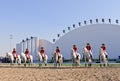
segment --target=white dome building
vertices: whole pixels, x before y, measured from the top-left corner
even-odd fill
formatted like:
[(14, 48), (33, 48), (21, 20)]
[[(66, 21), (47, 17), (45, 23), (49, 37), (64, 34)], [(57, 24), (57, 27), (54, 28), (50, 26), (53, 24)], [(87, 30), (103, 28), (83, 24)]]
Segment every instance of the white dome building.
[(82, 56), (82, 51), (83, 47), (87, 46), (86, 45), (86, 43), (90, 43), (92, 47), (93, 56), (94, 58), (98, 58), (99, 50), (102, 43), (105, 43), (107, 47), (107, 51), (109, 56), (109, 58), (118, 58), (119, 55), (120, 57), (120, 35), (119, 37), (120, 33), (120, 27), (119, 25), (105, 24), (94, 24), (90, 25), (82, 26), (73, 30), (72, 30), (64, 35), (65, 36), (60, 37), (60, 39), (56, 41), (55, 46), (54, 44), (54, 49), (57, 45), (58, 46), (61, 48), (61, 52), (63, 55), (65, 59), (70, 59), (70, 51), (72, 47), (74, 44), (78, 46), (79, 52)]
[[(84, 46), (85, 48), (86, 44), (86, 43), (90, 43), (92, 47), (93, 57), (94, 58), (98, 58), (99, 50), (102, 43), (105, 43), (107, 47), (107, 50), (109, 58), (118, 58), (118, 56), (120, 56), (120, 27), (119, 25), (105, 24), (90, 24), (92, 25), (87, 25), (79, 27), (69, 31), (68, 33), (64, 33), (66, 34), (62, 36), (54, 43), (52, 43), (46, 40), (42, 39), (35, 38), (28, 41), (34, 41), (30, 43), (28, 43), (28, 48), (32, 49), (31, 50), (31, 52), (34, 58), (34, 60), (37, 60), (36, 55), (40, 48), (41, 47), (43, 46), (45, 49), (49, 59), (53, 58), (52, 57), (52, 53), (56, 48), (56, 46), (59, 46), (62, 54), (63, 54), (64, 59), (68, 59), (72, 58), (70, 56), (71, 48), (72, 48), (74, 44), (78, 46), (79, 52), (81, 55), (82, 57), (82, 50)], [(17, 43), (17, 48), (19, 51), (19, 53), (23, 52), (24, 48), (25, 50), (26, 44), (24, 47), (22, 43), (18, 44)], [(20, 49), (22, 50), (19, 50)]]

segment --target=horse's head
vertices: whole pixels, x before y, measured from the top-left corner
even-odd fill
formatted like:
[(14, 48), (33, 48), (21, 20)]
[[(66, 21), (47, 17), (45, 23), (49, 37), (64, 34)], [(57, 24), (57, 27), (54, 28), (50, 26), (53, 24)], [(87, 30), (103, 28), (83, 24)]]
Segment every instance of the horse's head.
[(103, 54), (104, 54), (104, 52), (102, 48), (100, 48), (100, 55)]
[(27, 59), (25, 54), (22, 52), (20, 55), (21, 58), (25, 60)]
[(41, 59), (42, 59), (42, 56), (40, 52), (38, 52), (37, 55), (38, 58)]
[(10, 58), (13, 64), (13, 62), (14, 58), (12, 54), (13, 53), (8, 52), (7, 54), (6, 52), (6, 58)]
[(71, 49), (71, 53), (73, 54), (74, 53), (74, 49), (72, 47)]
[(76, 58), (76, 54), (74, 50), (72, 48), (71, 50), (71, 54), (72, 58)]
[(22, 52), (20, 55), (23, 57), (26, 55)]
[(52, 53), (53, 58), (56, 54), (56, 52), (54, 50)]
[(83, 48), (83, 53), (87, 53), (88, 51), (86, 47)]

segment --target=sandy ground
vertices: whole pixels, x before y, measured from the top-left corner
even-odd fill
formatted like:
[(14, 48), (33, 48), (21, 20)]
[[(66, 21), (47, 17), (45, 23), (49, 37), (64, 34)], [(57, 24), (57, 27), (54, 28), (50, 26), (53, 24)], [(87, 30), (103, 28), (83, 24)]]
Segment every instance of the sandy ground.
[(67, 69), (50, 69), (46, 68), (48, 69), (31, 68), (2, 68), (4, 67), (0, 68), (0, 81), (120, 81), (120, 68), (77, 68), (71, 69), (73, 68)]

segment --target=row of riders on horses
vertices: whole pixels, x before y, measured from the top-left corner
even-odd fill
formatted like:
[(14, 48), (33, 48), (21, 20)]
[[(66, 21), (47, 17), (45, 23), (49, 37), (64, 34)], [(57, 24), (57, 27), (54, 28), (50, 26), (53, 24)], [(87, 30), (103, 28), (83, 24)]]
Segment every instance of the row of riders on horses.
[[(83, 58), (86, 64), (86, 62), (88, 62), (88, 66), (91, 66), (93, 54), (92, 53), (92, 48), (90, 44), (91, 43), (87, 43), (85, 47), (84, 49), (83, 47)], [(73, 64), (79, 65), (80, 63), (80, 54), (78, 53), (78, 49), (77, 45), (73, 45), (71, 55)], [(56, 67), (58, 62), (59, 63), (59, 67), (62, 63), (62, 55), (60, 51), (60, 48), (57, 46), (55, 51), (51, 54), (53, 54), (53, 59), (55, 63)], [(100, 59), (102, 61), (104, 61), (104, 64), (107, 64), (108, 54), (107, 56), (106, 47), (104, 43), (103, 43), (100, 48), (99, 60)], [(48, 56), (46, 55), (44, 47), (41, 47), (40, 51), (38, 53), (38, 57), (40, 62), (44, 61), (45, 65), (47, 65), (47, 62)], [(12, 52), (14, 60), (16, 60), (20, 58), (20, 57), (17, 53), (15, 47)], [(23, 56), (27, 57), (26, 58), (26, 60), (31, 60), (31, 56), (29, 51), (27, 48)]]

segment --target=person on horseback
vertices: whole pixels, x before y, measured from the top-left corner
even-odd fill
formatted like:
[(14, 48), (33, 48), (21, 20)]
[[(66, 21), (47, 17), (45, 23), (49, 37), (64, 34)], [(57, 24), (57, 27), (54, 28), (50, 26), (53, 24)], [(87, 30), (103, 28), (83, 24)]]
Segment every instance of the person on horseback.
[(15, 61), (17, 57), (18, 59), (18, 55), (15, 48), (13, 48), (12, 54), (13, 54)]
[(106, 47), (104, 43), (102, 43), (101, 48), (106, 56), (107, 60), (108, 59), (108, 55), (106, 51)]
[(86, 48), (90, 54), (90, 55), (92, 59), (92, 50), (91, 52), (92, 48), (90, 44), (91, 43), (87, 43)]
[(78, 50), (77, 46), (75, 45), (73, 45), (73, 49), (76, 54), (77, 54)]
[(56, 50), (56, 54), (59, 56), (57, 57), (61, 57), (60, 49), (57, 45)]
[(28, 49), (27, 48), (25, 52), (27, 59), (30, 59), (30, 53)]
[(43, 59), (47, 58), (46, 57), (45, 51), (43, 46), (42, 48), (41, 46), (40, 53), (41, 54)]

